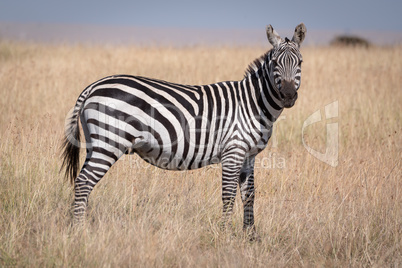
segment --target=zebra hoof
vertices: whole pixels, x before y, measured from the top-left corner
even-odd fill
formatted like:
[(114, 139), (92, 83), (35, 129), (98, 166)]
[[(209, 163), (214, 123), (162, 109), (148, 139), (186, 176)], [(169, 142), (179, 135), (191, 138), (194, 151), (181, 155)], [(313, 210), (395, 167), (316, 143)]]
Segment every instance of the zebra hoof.
[(259, 234), (256, 232), (255, 227), (256, 226), (244, 226), (243, 229), (244, 234), (246, 239), (251, 242), (261, 242), (261, 238)]

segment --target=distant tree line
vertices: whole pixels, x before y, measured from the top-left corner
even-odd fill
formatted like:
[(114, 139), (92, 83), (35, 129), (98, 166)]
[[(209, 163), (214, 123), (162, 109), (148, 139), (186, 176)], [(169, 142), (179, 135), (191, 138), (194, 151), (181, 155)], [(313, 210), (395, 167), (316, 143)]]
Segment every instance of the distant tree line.
[(341, 35), (336, 37), (331, 41), (331, 45), (338, 46), (348, 46), (359, 47), (363, 47), (367, 48), (371, 46), (371, 43), (367, 40), (361, 37), (352, 35)]

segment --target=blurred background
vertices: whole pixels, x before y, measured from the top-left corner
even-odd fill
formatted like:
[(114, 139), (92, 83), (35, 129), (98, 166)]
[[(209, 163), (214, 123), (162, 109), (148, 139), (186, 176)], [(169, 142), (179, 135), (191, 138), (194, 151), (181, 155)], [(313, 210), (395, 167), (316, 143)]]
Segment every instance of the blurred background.
[(140, 1), (117, 0), (113, 1), (98, 0), (78, 1), (79, 0), (61, 1), (48, 0), (24, 1), (20, 0), (0, 1), (0, 40), (13, 40), (58, 43), (69, 43), (159, 45), (184, 46), (199, 45), (266, 45), (265, 25), (270, 24), (284, 37), (291, 37), (295, 26), (301, 22), (306, 23), (308, 34), (305, 43), (309, 45), (326, 45), (332, 43), (335, 37), (344, 36), (360, 37), (375, 45), (393, 45), (402, 43), (402, 20), (400, 16), (402, 2), (390, 0), (376, 1), (350, 0), (326, 1), (274, 1), (248, 0), (214, 1), (210, 0), (196, 1), (173, 0), (169, 1), (158, 0)]

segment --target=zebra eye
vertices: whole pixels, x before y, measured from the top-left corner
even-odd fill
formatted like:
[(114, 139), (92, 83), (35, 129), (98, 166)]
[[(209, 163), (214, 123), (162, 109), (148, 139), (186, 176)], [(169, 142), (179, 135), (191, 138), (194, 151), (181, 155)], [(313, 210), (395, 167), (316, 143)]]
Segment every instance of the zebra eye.
[(281, 86), (281, 79), (278, 79), (277, 82), (278, 88), (282, 87)]

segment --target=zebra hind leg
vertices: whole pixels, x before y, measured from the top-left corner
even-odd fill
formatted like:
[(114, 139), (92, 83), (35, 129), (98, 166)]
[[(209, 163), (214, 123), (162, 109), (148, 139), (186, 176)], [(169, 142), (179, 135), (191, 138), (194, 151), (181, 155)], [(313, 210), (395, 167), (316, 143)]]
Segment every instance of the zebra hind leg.
[[(120, 152), (117, 156), (103, 149), (94, 147), (91, 151), (88, 151), (87, 157), (85, 163), (82, 168), (78, 176), (75, 180), (74, 185), (74, 189), (75, 195), (74, 199), (73, 210), (74, 224), (80, 224), (85, 220), (88, 203), (89, 196), (91, 192), (95, 186), (103, 177), (110, 168), (122, 155)], [(99, 157), (107, 153), (109, 157)]]

